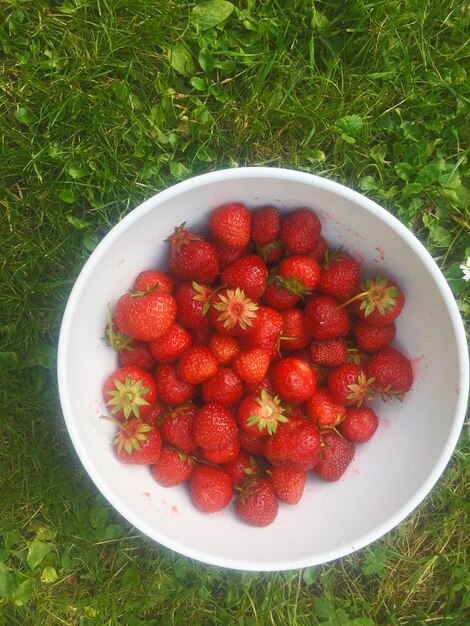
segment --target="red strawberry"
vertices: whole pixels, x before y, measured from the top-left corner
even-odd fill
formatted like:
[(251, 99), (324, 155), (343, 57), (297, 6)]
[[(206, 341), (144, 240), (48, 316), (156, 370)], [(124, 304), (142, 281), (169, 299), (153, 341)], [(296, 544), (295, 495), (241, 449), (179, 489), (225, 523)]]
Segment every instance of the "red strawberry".
[(240, 451), (240, 444), (237, 438), (232, 443), (225, 447), (215, 450), (210, 450), (200, 449), (200, 456), (204, 461), (218, 465), (226, 463), (236, 458)]
[(190, 347), (192, 342), (192, 338), (188, 331), (177, 323), (174, 323), (165, 334), (150, 342), (149, 348), (155, 360), (161, 363), (166, 363), (174, 361)]
[(114, 316), (116, 324), (121, 331), (130, 337), (145, 341), (150, 341), (164, 334), (174, 322), (176, 314), (176, 302), (170, 294), (159, 291), (151, 291), (147, 292), (129, 292), (120, 297), (116, 304)]
[(355, 449), (353, 444), (343, 438), (333, 431), (322, 436), (322, 444), (319, 459), (313, 470), (319, 477), (326, 481), (333, 482), (339, 480), (347, 468), (354, 457)]
[(270, 363), (270, 354), (264, 348), (251, 348), (249, 349), (241, 350), (235, 357), (233, 360), (233, 369), (242, 381), (248, 384), (253, 384), (262, 380), (265, 376)]
[(172, 294), (174, 290), (174, 282), (170, 275), (164, 272), (156, 270), (147, 270), (139, 273), (135, 281), (133, 290), (143, 292), (156, 290)]
[(317, 262), (313, 260), (310, 256), (302, 255), (292, 255), (284, 259), (280, 264), (277, 273), (278, 279), (281, 285), (293, 293), (301, 297), (314, 291), (320, 278), (320, 268)]
[(180, 357), (177, 366), (177, 372), (179, 377), (186, 382), (192, 384), (196, 385), (213, 376), (217, 373), (218, 365), (217, 360), (208, 348), (204, 346), (191, 346)]
[(268, 279), (268, 283), (264, 292), (262, 300), (265, 305), (279, 311), (285, 310), (293, 307), (300, 301), (300, 296), (292, 291), (283, 286), (277, 277), (272, 274)]
[(157, 428), (151, 426), (139, 420), (130, 420), (125, 423), (114, 422), (119, 426), (119, 431), (114, 440), (114, 451), (119, 460), (129, 464), (150, 465), (156, 463), (160, 457), (162, 444), (160, 434)]
[(342, 336), (330, 339), (315, 339), (311, 342), (310, 349), (310, 354), (312, 362), (321, 365), (325, 365), (330, 367), (334, 367), (343, 364), (348, 360), (349, 352), (347, 343)]
[(237, 423), (231, 412), (224, 405), (213, 403), (203, 405), (195, 416), (193, 424), (193, 435), (198, 445), (206, 450), (218, 450), (230, 445), (237, 439), (238, 431)]
[(372, 387), (380, 393), (384, 399), (388, 397), (401, 397), (410, 390), (413, 382), (413, 374), (411, 362), (406, 356), (394, 348), (386, 347), (372, 355), (365, 365), (367, 375), (373, 379)]
[(234, 502), (234, 507), (237, 517), (248, 524), (258, 527), (265, 527), (272, 523), (277, 517), (279, 505), (274, 493), (272, 485), (265, 479), (257, 477), (251, 478), (250, 476), (241, 486), (237, 487), (239, 491)]
[(317, 243), (315, 247), (309, 254), (316, 262), (320, 264), (324, 260), (325, 255), (328, 251), (328, 245), (325, 239), (321, 236), (320, 236)]
[(205, 283), (209, 283), (213, 281), (219, 272), (219, 268), (216, 250), (212, 244), (198, 235), (184, 230), (184, 223), (166, 240), (170, 243), (170, 248), (169, 257), (171, 270), (174, 275), (187, 280), (198, 281)]
[(345, 302), (358, 292), (360, 276), (360, 269), (359, 265), (354, 258), (343, 250), (340, 249), (335, 252), (326, 254), (321, 270), (320, 277), (317, 288), (319, 292), (333, 297), (340, 302)]
[(149, 343), (140, 340), (130, 339), (126, 347), (118, 351), (118, 360), (120, 367), (125, 367), (129, 366), (136, 367), (150, 371), (155, 367), (156, 362), (151, 352)]
[(267, 438), (264, 448), (264, 454), (269, 463), (276, 466), (280, 466), (299, 471), (307, 471), (315, 466), (317, 461), (321, 445), (321, 441), (319, 433), (317, 429), (313, 424), (300, 419), (295, 419), (286, 423), (279, 427), (276, 433)]
[(239, 288), (244, 291), (245, 295), (254, 300), (259, 300), (263, 294), (266, 287), (268, 272), (265, 263), (259, 256), (251, 254), (243, 257), (235, 261), (224, 270), (221, 275), (221, 282), (229, 289), (234, 289)]
[(345, 335), (349, 332), (351, 325), (350, 316), (345, 308), (338, 308), (341, 304), (331, 296), (323, 295), (317, 295), (311, 297), (307, 302), (305, 308), (305, 321), (306, 329), (314, 339), (328, 339)]
[(141, 416), (141, 420), (147, 424), (154, 426), (158, 426), (163, 418), (167, 410), (167, 406), (158, 399), (156, 403), (150, 412), (146, 416)]
[(277, 208), (271, 206), (267, 206), (254, 210), (251, 215), (251, 238), (254, 243), (260, 246), (265, 246), (275, 241), (278, 237), (280, 225), (280, 215)]
[(240, 430), (239, 435), (239, 440), (241, 449), (251, 455), (261, 457), (264, 453), (264, 447), (265, 437), (261, 437), (256, 434), (250, 433), (244, 430)]
[(290, 254), (307, 254), (313, 251), (318, 243), (321, 232), (321, 222), (311, 209), (302, 208), (293, 211), (283, 216), (281, 220), (280, 233), (280, 239)]
[(380, 277), (373, 279), (368, 279), (360, 285), (360, 293), (356, 295), (344, 304), (352, 303), (353, 309), (358, 316), (369, 324), (378, 327), (388, 325), (397, 318), (402, 311), (405, 301), (404, 295), (396, 283), (386, 278)]
[(378, 420), (374, 411), (369, 407), (363, 405), (359, 407), (348, 408), (344, 419), (339, 426), (340, 433), (350, 441), (357, 443), (364, 443), (371, 439), (375, 432), (378, 426)]
[(136, 367), (130, 366), (120, 368), (114, 371), (106, 380), (103, 386), (103, 398), (105, 403), (111, 414), (127, 420), (131, 417), (139, 418), (149, 414), (156, 402), (158, 397), (156, 384), (153, 378), (146, 370)]
[(366, 321), (359, 319), (357, 319), (353, 326), (353, 332), (358, 347), (365, 352), (372, 353), (377, 351), (389, 345), (394, 339), (396, 332), (396, 328), (394, 322), (378, 327), (372, 326)]
[(228, 473), (231, 478), (233, 486), (239, 485), (249, 476), (256, 475), (259, 471), (259, 465), (253, 456), (242, 450), (241, 449), (237, 456), (233, 459), (223, 464), (223, 469)]
[(245, 256), (248, 252), (250, 246), (238, 247), (232, 247), (225, 244), (224, 243), (214, 239), (211, 239), (212, 242), (216, 251), (219, 267), (221, 271), (228, 267), (237, 260)]
[(221, 206), (214, 210), (209, 217), (209, 227), (213, 236), (219, 241), (233, 248), (242, 248), (248, 245), (250, 240), (251, 228), (251, 216), (250, 212), (244, 204), (232, 203)]
[(209, 338), (208, 346), (220, 365), (228, 365), (240, 350), (239, 345), (236, 339), (233, 337), (219, 333), (215, 333)]
[(341, 423), (346, 414), (346, 407), (343, 403), (335, 401), (329, 392), (327, 388), (318, 388), (311, 398), (306, 403), (305, 408), (307, 415), (318, 428), (330, 427), (334, 427)]
[(264, 246), (256, 245), (255, 250), (256, 254), (261, 257), (264, 261), (266, 265), (274, 265), (278, 263), (284, 256), (286, 251), (283, 245), (280, 241), (276, 240)]
[(242, 381), (232, 369), (228, 368), (219, 368), (215, 375), (205, 380), (202, 384), (202, 398), (206, 404), (215, 403), (222, 404), (225, 406), (230, 406), (239, 402), (243, 395), (244, 389)]
[(195, 450), (197, 445), (193, 435), (193, 422), (198, 409), (191, 403), (185, 403), (169, 409), (164, 415), (163, 421), (160, 426), (160, 432), (162, 437), (165, 442), (184, 452), (191, 452)]
[(269, 471), (269, 481), (270, 481), (277, 499), (287, 504), (294, 505), (298, 503), (302, 497), (306, 480), (306, 473), (301, 471), (293, 470), (284, 467), (272, 466)]
[(195, 467), (189, 480), (189, 486), (190, 496), (193, 503), (200, 511), (207, 513), (212, 513), (220, 511), (227, 507), (231, 500), (233, 491), (231, 479), (225, 471), (218, 467), (207, 465), (200, 465)]
[(283, 325), (283, 319), (281, 314), (277, 311), (268, 307), (260, 306), (256, 312), (256, 317), (253, 321), (253, 325), (245, 336), (240, 338), (240, 343), (243, 348), (258, 347), (266, 349), (272, 358), (277, 354), (277, 348)]
[(212, 300), (212, 305), (210, 309), (210, 318), (213, 326), (219, 333), (231, 335), (240, 335), (248, 331), (249, 328), (253, 326), (253, 322), (257, 315), (258, 305), (245, 295), (241, 289), (237, 288), (235, 290), (229, 289), (224, 289), (216, 293)]
[(207, 315), (213, 291), (209, 286), (196, 283), (197, 282), (183, 282), (177, 289), (175, 293), (175, 300), (177, 308), (176, 318), (180, 325), (186, 328), (193, 329), (205, 328), (209, 327), (209, 319)]
[(314, 372), (308, 363), (295, 357), (286, 357), (276, 362), (272, 368), (272, 375), (274, 386), (278, 395), (285, 401), (290, 402), (303, 402), (309, 399), (313, 394), (316, 388), (317, 380)]
[(155, 379), (160, 400), (171, 405), (180, 405), (190, 400), (195, 394), (196, 390), (195, 386), (182, 380), (178, 375), (176, 366), (174, 363), (158, 365), (155, 374)]
[(283, 319), (283, 326), (282, 333), (279, 344), (281, 350), (289, 352), (294, 352), (309, 345), (310, 337), (305, 327), (305, 323), (303, 312), (297, 308), (290, 308), (280, 312)]
[(279, 422), (288, 422), (287, 418), (283, 414), (283, 410), (279, 398), (271, 396), (264, 388), (258, 396), (251, 395), (245, 397), (238, 406), (237, 413), (237, 419), (239, 424), (243, 430), (258, 436), (270, 435), (275, 433)]
[(195, 466), (194, 457), (164, 445), (162, 449), (160, 457), (156, 463), (151, 466), (151, 474), (160, 486), (168, 488), (179, 484), (188, 480), (193, 472)]
[(368, 377), (363, 367), (354, 363), (346, 363), (333, 368), (329, 373), (327, 379), (328, 390), (335, 401), (351, 406), (360, 406), (362, 402), (373, 397), (371, 393), (370, 386), (372, 379)]

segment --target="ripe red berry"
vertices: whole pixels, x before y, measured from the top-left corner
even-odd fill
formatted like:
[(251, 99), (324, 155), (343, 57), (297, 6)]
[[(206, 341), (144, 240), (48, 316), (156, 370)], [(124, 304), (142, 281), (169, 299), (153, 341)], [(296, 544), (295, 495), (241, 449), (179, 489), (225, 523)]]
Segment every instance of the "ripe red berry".
[(253, 300), (259, 300), (265, 291), (268, 273), (265, 263), (259, 256), (251, 254), (240, 258), (223, 270), (221, 277), (221, 282), (229, 289), (241, 289), (247, 297)]
[(318, 243), (321, 232), (321, 222), (311, 209), (302, 208), (293, 211), (283, 216), (281, 220), (280, 233), (280, 239), (290, 254), (307, 254), (313, 251)]
[(233, 337), (219, 333), (214, 333), (210, 338), (208, 342), (208, 346), (220, 365), (228, 365), (233, 359), (239, 351), (239, 345), (236, 339)]
[(287, 504), (294, 505), (298, 503), (303, 495), (306, 478), (306, 473), (304, 472), (277, 466), (272, 466), (269, 471), (269, 480), (272, 484), (275, 495), (279, 500)]
[(278, 428), (277, 432), (267, 438), (264, 448), (264, 454), (266, 458), (272, 465), (284, 467), (299, 471), (307, 471), (315, 466), (320, 451), (321, 441), (319, 433), (317, 429), (313, 424), (302, 419), (293, 419)]
[(373, 279), (368, 279), (360, 285), (360, 293), (354, 296), (350, 301), (355, 312), (359, 317), (371, 325), (380, 327), (391, 323), (398, 317), (402, 310), (405, 302), (404, 294), (395, 282), (380, 276)]
[(190, 333), (184, 328), (175, 322), (166, 333), (149, 343), (150, 350), (155, 360), (161, 363), (167, 363), (175, 360), (191, 346), (192, 340)]
[(130, 337), (145, 341), (150, 341), (164, 334), (174, 322), (176, 314), (176, 303), (172, 295), (158, 291), (148, 292), (129, 292), (121, 296), (116, 304), (114, 315), (115, 322), (120, 330)]
[(159, 485), (166, 488), (174, 486), (186, 481), (190, 478), (195, 466), (193, 457), (185, 453), (164, 445), (162, 448), (161, 454), (157, 462), (151, 466), (151, 473), (153, 477)]
[(314, 372), (308, 363), (295, 357), (286, 357), (278, 361), (273, 365), (272, 372), (272, 376), (275, 389), (282, 400), (289, 402), (303, 402), (309, 399), (313, 394), (316, 388), (317, 380)]
[(179, 358), (177, 366), (177, 372), (179, 377), (188, 383), (196, 385), (213, 376), (216, 374), (218, 367), (217, 361), (214, 356), (208, 348), (204, 346), (191, 346)]
[(389, 345), (394, 339), (396, 332), (396, 328), (394, 322), (379, 327), (371, 326), (368, 322), (358, 318), (353, 325), (353, 333), (358, 347), (365, 352), (372, 353), (377, 351)]
[(310, 345), (310, 354), (312, 362), (319, 365), (325, 365), (330, 367), (334, 367), (340, 365), (348, 360), (349, 351), (346, 342), (343, 337), (337, 337), (330, 339), (314, 339)]
[(150, 371), (155, 367), (156, 362), (154, 357), (151, 352), (150, 343), (134, 339), (130, 339), (126, 346), (119, 350), (118, 357), (119, 366), (122, 367), (132, 366), (141, 368)]
[(359, 265), (351, 255), (341, 249), (335, 252), (327, 254), (321, 268), (321, 272), (317, 288), (319, 292), (333, 297), (340, 302), (344, 302), (348, 300), (357, 293), (359, 288), (360, 274), (360, 269)]
[(346, 470), (354, 456), (355, 450), (354, 446), (351, 442), (346, 440), (333, 431), (324, 434), (322, 438), (322, 444), (318, 462), (313, 469), (316, 475), (326, 481), (333, 482), (339, 480)]
[(351, 407), (347, 409), (345, 417), (339, 426), (340, 433), (350, 441), (357, 443), (363, 443), (369, 441), (374, 434), (378, 426), (378, 420), (374, 411), (369, 407), (363, 405), (360, 407)]
[(176, 276), (188, 280), (209, 283), (213, 281), (219, 272), (219, 267), (216, 250), (212, 244), (197, 234), (184, 230), (184, 223), (181, 227), (175, 228), (175, 232), (167, 240), (170, 244), (169, 258), (171, 271)]
[(300, 309), (294, 307), (281, 311), (283, 322), (282, 334), (280, 338), (279, 345), (280, 349), (287, 352), (294, 352), (307, 346), (310, 341), (310, 336), (306, 329), (304, 315)]
[(251, 238), (254, 243), (260, 246), (265, 246), (275, 241), (278, 237), (280, 225), (280, 215), (277, 208), (271, 206), (267, 206), (254, 210), (251, 215), (252, 219), (251, 228)]
[(279, 506), (272, 485), (265, 479), (258, 477), (249, 477), (242, 485), (238, 487), (239, 492), (234, 502), (234, 507), (237, 517), (249, 524), (258, 527), (264, 527), (274, 522), (277, 516)]
[(171, 405), (180, 405), (190, 400), (196, 394), (196, 388), (194, 385), (182, 380), (177, 373), (176, 364), (172, 363), (168, 364), (158, 364), (155, 374), (155, 379), (160, 400)]
[(226, 406), (231, 406), (237, 404), (242, 398), (244, 391), (244, 387), (242, 382), (233, 369), (227, 368), (219, 368), (215, 375), (205, 380), (202, 384), (202, 398), (205, 403), (215, 403), (222, 404)]
[(346, 363), (334, 368), (329, 372), (327, 379), (328, 390), (335, 401), (351, 406), (360, 406), (362, 402), (373, 397), (370, 388), (371, 380), (367, 375), (363, 367), (354, 363)]
[(212, 289), (206, 285), (193, 282), (184, 281), (175, 291), (175, 300), (177, 308), (176, 319), (181, 326), (190, 329), (197, 329), (209, 327), (209, 319), (207, 315), (212, 294)]
[(251, 213), (245, 205), (237, 203), (232, 203), (221, 206), (214, 210), (209, 217), (209, 227), (214, 238), (226, 245), (235, 248), (243, 248), (249, 244), (251, 232)]
[(227, 473), (220, 468), (209, 465), (200, 465), (195, 467), (189, 480), (189, 490), (191, 499), (194, 505), (201, 511), (207, 513), (212, 513), (220, 511), (227, 507), (231, 500), (233, 491), (231, 479)]
[(172, 294), (174, 290), (174, 282), (171, 276), (164, 272), (157, 270), (146, 270), (139, 273), (135, 281), (133, 291), (137, 291), (144, 292), (152, 290), (162, 291), (167, 293)]
[(305, 407), (306, 413), (309, 418), (318, 428), (335, 427), (342, 422), (346, 414), (346, 407), (345, 403), (334, 400), (327, 388), (318, 388), (310, 399), (306, 403)]
[(220, 404), (212, 403), (203, 406), (195, 416), (193, 424), (193, 434), (197, 444), (201, 447), (207, 450), (218, 450), (230, 445), (237, 439), (238, 431), (237, 422), (228, 408)]
[(160, 432), (162, 437), (165, 442), (184, 452), (192, 452), (196, 449), (197, 445), (193, 435), (193, 422), (198, 409), (193, 404), (189, 402), (171, 408), (165, 412), (163, 419), (160, 425)]
[(270, 362), (270, 355), (268, 351), (262, 348), (250, 348), (248, 349), (242, 350), (233, 358), (233, 369), (242, 381), (248, 384), (253, 384), (262, 380), (266, 375)]
[(305, 321), (306, 329), (314, 339), (329, 339), (346, 335), (349, 331), (351, 326), (350, 316), (345, 308), (339, 308), (340, 303), (331, 296), (323, 295), (315, 295), (308, 300), (305, 307)]
[(383, 398), (392, 397), (401, 397), (410, 390), (413, 382), (413, 374), (411, 362), (407, 357), (397, 350), (388, 346), (378, 351), (372, 355), (365, 365), (367, 375), (373, 379), (372, 384), (373, 388), (381, 394)]

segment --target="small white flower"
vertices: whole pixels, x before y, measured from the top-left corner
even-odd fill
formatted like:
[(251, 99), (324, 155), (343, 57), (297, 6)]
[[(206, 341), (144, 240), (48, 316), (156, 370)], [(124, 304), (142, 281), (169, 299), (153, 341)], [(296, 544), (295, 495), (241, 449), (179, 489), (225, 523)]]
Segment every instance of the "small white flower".
[(460, 268), (463, 272), (463, 278), (466, 282), (470, 280), (470, 255), (467, 259), (466, 263), (460, 264)]

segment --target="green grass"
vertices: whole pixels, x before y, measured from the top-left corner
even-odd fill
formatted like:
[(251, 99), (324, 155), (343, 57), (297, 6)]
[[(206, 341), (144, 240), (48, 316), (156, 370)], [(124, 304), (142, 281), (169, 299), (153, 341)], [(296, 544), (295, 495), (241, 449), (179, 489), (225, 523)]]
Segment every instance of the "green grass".
[(323, 566), (285, 573), (261, 574), (232, 572), (193, 562), (170, 552), (137, 533), (111, 509), (82, 470), (65, 430), (55, 384), (55, 354), (62, 313), (75, 278), (99, 239), (126, 213), (144, 199), (182, 178), (221, 167), (250, 164), (294, 167), (346, 183), (378, 201), (410, 227), (432, 253), (448, 280), (467, 323), (470, 315), (470, 287), (460, 268), (470, 254), (470, 191), (468, 162), (470, 98), (468, 46), (469, 16), (465, 3), (449, 0), (344, 1), (340, 0), (233, 0), (235, 10), (219, 25), (200, 30), (199, 2), (134, 0), (10, 0), (2, 4), (0, 35), (3, 53), (0, 87), (2, 288), (0, 292), (0, 625), (154, 626), (161, 624), (313, 625), (340, 626), (467, 624), (470, 589), (466, 544), (468, 537), (468, 442), (464, 432), (445, 474), (417, 511), (381, 540), (351, 556)]

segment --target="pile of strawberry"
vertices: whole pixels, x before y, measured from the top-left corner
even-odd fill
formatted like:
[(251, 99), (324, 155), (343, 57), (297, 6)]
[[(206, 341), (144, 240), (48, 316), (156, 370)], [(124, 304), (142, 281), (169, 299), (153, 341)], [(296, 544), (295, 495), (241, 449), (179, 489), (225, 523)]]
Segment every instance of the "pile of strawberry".
[(238, 518), (255, 526), (267, 526), (276, 518), (279, 501), (296, 505), (303, 494), (307, 471), (326, 481), (338, 481), (351, 461), (357, 444), (367, 443), (378, 427), (378, 418), (366, 401), (378, 395), (384, 399), (403, 396), (413, 385), (410, 360), (390, 344), (395, 338), (395, 320), (404, 306), (404, 294), (392, 279), (375, 275), (361, 281), (359, 264), (345, 249), (331, 250), (321, 234), (321, 222), (313, 211), (302, 207), (283, 215), (273, 206), (250, 210), (241, 203), (220, 206), (210, 214), (207, 237), (186, 230), (183, 223), (168, 239), (169, 272), (153, 269), (140, 272), (131, 291), (123, 294), (110, 312), (105, 336), (118, 354), (119, 367), (106, 380), (103, 390), (105, 404), (118, 429), (113, 445), (117, 457), (126, 463), (147, 464), (155, 480), (165, 488), (185, 482), (192, 502), (199, 510), (210, 513), (222, 510), (232, 502)]

